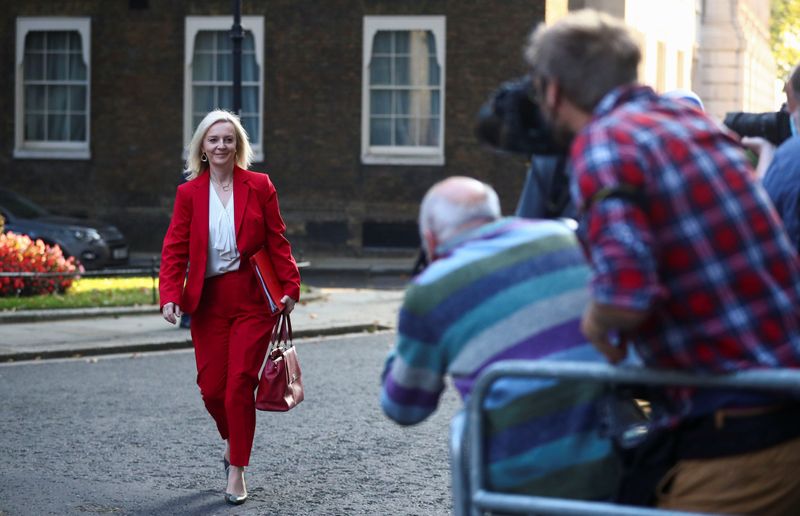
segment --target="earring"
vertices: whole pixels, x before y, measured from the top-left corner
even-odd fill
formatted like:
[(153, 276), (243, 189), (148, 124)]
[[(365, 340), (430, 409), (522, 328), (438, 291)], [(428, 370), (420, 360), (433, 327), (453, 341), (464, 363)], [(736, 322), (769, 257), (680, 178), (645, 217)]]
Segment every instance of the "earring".
[(208, 160), (207, 155), (204, 153), (202, 153), (200, 158), (202, 162), (207, 162)]

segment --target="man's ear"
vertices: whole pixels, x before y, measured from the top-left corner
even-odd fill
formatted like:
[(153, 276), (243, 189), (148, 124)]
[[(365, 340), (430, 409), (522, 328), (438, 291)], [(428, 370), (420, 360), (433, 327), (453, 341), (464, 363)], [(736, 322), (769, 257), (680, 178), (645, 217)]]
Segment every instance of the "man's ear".
[(544, 97), (544, 101), (546, 108), (551, 114), (555, 114), (560, 100), (561, 90), (557, 80), (553, 79), (548, 81), (545, 87)]
[(436, 248), (438, 244), (435, 236), (432, 231), (427, 230), (423, 232), (423, 243), (429, 263), (436, 259), (435, 254)]

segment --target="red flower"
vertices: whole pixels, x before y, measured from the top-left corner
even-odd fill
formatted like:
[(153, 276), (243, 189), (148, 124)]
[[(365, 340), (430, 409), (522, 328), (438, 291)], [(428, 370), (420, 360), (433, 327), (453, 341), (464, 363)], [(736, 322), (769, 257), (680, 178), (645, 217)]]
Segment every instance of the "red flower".
[[(65, 258), (59, 246), (49, 246), (39, 239), (34, 241), (27, 236), (8, 232), (0, 235), (0, 270), (4, 272), (56, 272), (71, 273), (76, 271), (75, 261), (73, 257)], [(8, 277), (0, 278), (0, 296), (23, 296), (36, 295), (66, 291), (71, 285), (74, 278), (70, 276), (57, 278), (47, 277)]]

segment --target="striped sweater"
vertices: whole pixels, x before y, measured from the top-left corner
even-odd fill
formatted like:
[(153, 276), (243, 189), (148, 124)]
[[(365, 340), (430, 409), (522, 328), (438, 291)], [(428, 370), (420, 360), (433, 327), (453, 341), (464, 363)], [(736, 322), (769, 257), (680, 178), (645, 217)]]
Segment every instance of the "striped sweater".
[[(589, 300), (588, 285), (590, 273), (573, 232), (559, 222), (506, 218), (471, 231), (437, 250), (440, 257), (418, 276), (407, 290), (399, 318), (397, 345), (388, 357), (383, 376), (381, 404), (385, 413), (400, 424), (417, 424), (435, 411), (448, 374), (465, 401), (478, 375), (490, 364), (503, 359), (550, 359), (604, 361), (582, 335), (579, 328), (580, 317)], [(607, 499), (616, 485), (617, 471), (609, 440), (600, 435), (597, 402), (602, 396), (601, 388), (590, 384), (560, 382), (544, 379), (502, 379), (494, 384), (484, 406), (487, 416), (487, 443), (490, 487), (501, 491), (586, 499)]]

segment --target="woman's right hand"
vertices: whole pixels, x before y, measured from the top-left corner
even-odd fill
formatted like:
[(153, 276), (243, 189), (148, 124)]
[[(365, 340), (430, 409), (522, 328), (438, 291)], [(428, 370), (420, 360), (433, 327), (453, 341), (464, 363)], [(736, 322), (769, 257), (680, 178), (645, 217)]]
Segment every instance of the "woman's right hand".
[(161, 311), (163, 316), (166, 321), (171, 323), (176, 324), (178, 320), (181, 316), (182, 312), (179, 306), (172, 302), (168, 302), (163, 306)]

